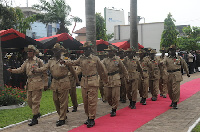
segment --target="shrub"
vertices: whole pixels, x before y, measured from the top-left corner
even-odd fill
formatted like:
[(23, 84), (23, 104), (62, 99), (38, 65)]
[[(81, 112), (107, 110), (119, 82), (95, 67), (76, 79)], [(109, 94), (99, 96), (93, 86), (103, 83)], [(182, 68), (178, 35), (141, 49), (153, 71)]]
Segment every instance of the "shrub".
[(26, 98), (26, 91), (22, 89), (10, 87), (11, 86), (5, 86), (4, 89), (1, 87), (0, 88), (0, 106), (14, 105), (19, 104), (24, 102)]

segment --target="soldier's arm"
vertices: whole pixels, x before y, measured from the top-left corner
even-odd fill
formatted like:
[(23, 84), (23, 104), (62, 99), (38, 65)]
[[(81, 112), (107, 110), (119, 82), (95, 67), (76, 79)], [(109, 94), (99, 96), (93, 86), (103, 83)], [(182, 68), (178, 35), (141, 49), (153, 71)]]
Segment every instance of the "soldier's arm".
[(38, 68), (34, 69), (34, 72), (42, 72), (42, 73), (47, 71), (49, 69), (50, 65), (50, 59), (47, 64), (43, 64), (43, 67)]
[(137, 68), (140, 73), (142, 77), (143, 78), (144, 78), (143, 73), (142, 67), (141, 66), (139, 62), (140, 61), (136, 61), (137, 65)]
[(187, 74), (188, 77), (190, 77), (188, 68), (187, 64), (184, 59), (180, 58), (181, 62), (181, 65)]
[(80, 56), (77, 60), (73, 61), (65, 61), (64, 64), (70, 66), (80, 66)]
[(77, 75), (76, 72), (72, 66), (68, 66), (70, 71), (75, 79), (77, 84), (78, 82), (79, 84), (79, 80)]
[(26, 61), (21, 65), (22, 66), (16, 69), (11, 69), (11, 72), (14, 73), (19, 74), (25, 72), (26, 68), (26, 64), (27, 62)]
[(108, 74), (104, 64), (102, 62), (105, 62), (103, 61), (101, 62), (99, 59), (98, 57), (97, 59), (97, 71), (101, 79), (106, 83), (108, 82)]
[(124, 73), (125, 78), (128, 80), (129, 79), (128, 72), (125, 66), (122, 62), (123, 61), (119, 60), (119, 67), (122, 72), (123, 75)]
[[(44, 87), (47, 87), (48, 85), (48, 77), (47, 70), (43, 72), (42, 75), (42, 79), (44, 83)], [(43, 60), (40, 60), (39, 68), (40, 67), (44, 67), (44, 63)]]

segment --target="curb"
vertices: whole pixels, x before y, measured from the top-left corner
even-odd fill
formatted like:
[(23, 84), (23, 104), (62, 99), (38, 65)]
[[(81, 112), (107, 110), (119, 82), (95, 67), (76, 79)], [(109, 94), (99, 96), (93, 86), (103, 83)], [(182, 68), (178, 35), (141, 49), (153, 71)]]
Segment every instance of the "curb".
[[(27, 120), (25, 120), (21, 122), (14, 124), (12, 124), (2, 128), (0, 128), (0, 131), (2, 131), (9, 128), (14, 127), (27, 122), (31, 120), (29, 119)], [(41, 118), (54, 114), (58, 112), (55, 111), (53, 112), (51, 112), (41, 116), (40, 118)], [(79, 106), (84, 104), (82, 103), (78, 104)], [(73, 108), (73, 106), (69, 107), (67, 108)], [(98, 99), (99, 99), (99, 98), (98, 97)]]

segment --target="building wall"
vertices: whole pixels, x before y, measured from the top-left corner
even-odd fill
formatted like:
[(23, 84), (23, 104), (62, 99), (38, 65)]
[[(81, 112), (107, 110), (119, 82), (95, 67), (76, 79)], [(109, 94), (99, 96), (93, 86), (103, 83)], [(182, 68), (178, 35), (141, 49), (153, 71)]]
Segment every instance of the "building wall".
[[(139, 43), (145, 47), (150, 47), (156, 49), (157, 53), (159, 51), (160, 47), (161, 36), (164, 29), (164, 22), (159, 22), (155, 23), (148, 23), (138, 24), (138, 43)], [(115, 32), (114, 33), (114, 38), (115, 40), (119, 40), (130, 39), (130, 25), (119, 25), (114, 27)], [(119, 32), (120, 30), (120, 34)]]
[[(47, 30), (46, 25), (40, 22), (33, 22), (35, 23), (31, 24), (31, 29), (29, 30), (27, 30), (26, 35), (30, 37), (35, 39), (42, 38), (43, 37), (47, 37)], [(34, 34), (35, 34), (35, 38), (34, 38)]]
[(86, 41), (86, 36), (77, 36), (74, 38), (78, 41)]
[(114, 33), (114, 26), (117, 25), (125, 25), (124, 12), (124, 10), (118, 10), (114, 9), (104, 8), (104, 16), (106, 24), (106, 30), (107, 28), (106, 34), (110, 34)]

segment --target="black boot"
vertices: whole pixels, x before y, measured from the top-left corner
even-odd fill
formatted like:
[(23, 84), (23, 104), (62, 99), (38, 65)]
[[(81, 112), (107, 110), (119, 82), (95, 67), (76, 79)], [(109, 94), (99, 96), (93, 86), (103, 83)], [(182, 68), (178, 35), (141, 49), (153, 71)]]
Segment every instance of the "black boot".
[(152, 101), (156, 101), (157, 99), (157, 97), (152, 97), (151, 99)]
[(88, 121), (87, 128), (90, 128), (94, 126), (95, 124), (95, 123), (94, 119), (89, 119)]
[(122, 99), (121, 102), (122, 103), (126, 103), (126, 99)]
[(143, 98), (143, 101), (142, 105), (146, 105), (146, 98)]
[(77, 111), (77, 107), (74, 107), (72, 111), (72, 112), (76, 112)]
[(143, 103), (144, 102), (144, 98), (142, 96), (140, 103)]
[(37, 121), (38, 115), (39, 114), (35, 115), (34, 115), (32, 120), (31, 121), (28, 125), (31, 126), (38, 124), (38, 119)]
[(177, 102), (174, 102), (173, 107), (173, 109), (178, 109), (177, 104)]
[(112, 109), (112, 113), (111, 111), (110, 115), (112, 117), (116, 116), (116, 109)]
[(84, 123), (86, 126), (88, 124), (89, 118), (88, 116), (88, 118)]
[(129, 99), (130, 103), (129, 106), (131, 109), (132, 102), (132, 101), (133, 100)]
[[(57, 120), (59, 121), (56, 121), (57, 124), (60, 120)], [(66, 117), (65, 121), (67, 119), (67, 115)]]
[(172, 100), (172, 104), (171, 102), (170, 107), (173, 107), (174, 103)]
[(59, 120), (56, 124), (57, 128), (59, 126), (61, 126), (65, 124), (65, 120)]
[(136, 109), (136, 105), (135, 107), (136, 101), (132, 101), (131, 104), (131, 109)]

